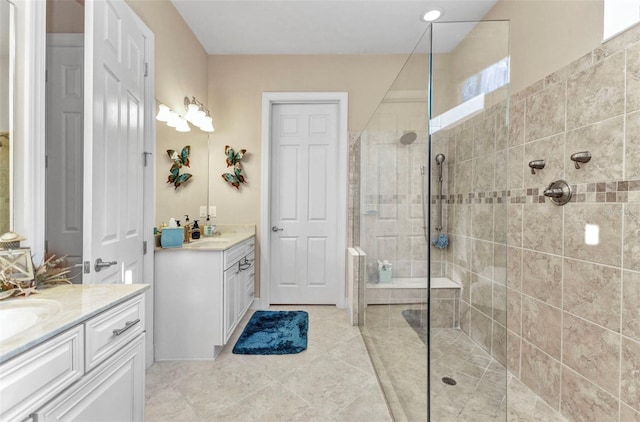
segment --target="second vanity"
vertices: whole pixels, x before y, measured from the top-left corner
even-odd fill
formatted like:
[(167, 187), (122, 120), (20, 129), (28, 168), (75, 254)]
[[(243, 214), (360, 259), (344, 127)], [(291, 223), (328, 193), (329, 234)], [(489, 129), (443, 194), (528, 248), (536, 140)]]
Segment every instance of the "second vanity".
[(155, 357), (156, 361), (169, 360), (213, 360), (220, 352), (254, 300), (255, 266), (255, 226), (218, 226), (220, 236), (204, 238), (183, 244), (181, 248), (155, 249)]

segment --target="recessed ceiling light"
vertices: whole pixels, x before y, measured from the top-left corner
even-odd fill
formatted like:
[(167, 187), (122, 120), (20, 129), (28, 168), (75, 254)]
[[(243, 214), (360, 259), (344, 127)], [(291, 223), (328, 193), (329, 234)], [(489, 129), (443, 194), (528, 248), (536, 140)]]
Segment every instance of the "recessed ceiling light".
[(421, 16), (421, 20), (426, 22), (430, 22), (434, 21), (438, 19), (443, 15), (443, 11), (440, 9), (435, 8), (428, 11)]

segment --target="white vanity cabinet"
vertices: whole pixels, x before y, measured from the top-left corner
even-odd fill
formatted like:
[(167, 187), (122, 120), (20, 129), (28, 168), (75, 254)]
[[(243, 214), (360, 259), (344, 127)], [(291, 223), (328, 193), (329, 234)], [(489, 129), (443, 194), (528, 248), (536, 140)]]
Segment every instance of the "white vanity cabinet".
[(184, 246), (178, 249), (156, 250), (155, 263), (155, 322), (154, 326), (155, 360), (212, 360), (217, 356), (254, 300), (255, 260), (255, 236), (251, 236), (226, 248), (210, 249)]
[(42, 421), (144, 421), (144, 388), (145, 366), (144, 347), (145, 329), (144, 294), (139, 295), (80, 321), (76, 325), (14, 357), (0, 365), (0, 420), (21, 422), (27, 420)]
[(242, 258), (233, 263), (224, 271), (223, 282), (224, 301), (223, 306), (225, 310), (224, 315), (224, 343), (226, 344), (229, 338), (253, 301), (254, 297), (255, 269), (255, 253), (253, 250), (253, 246), (245, 245), (242, 251)]

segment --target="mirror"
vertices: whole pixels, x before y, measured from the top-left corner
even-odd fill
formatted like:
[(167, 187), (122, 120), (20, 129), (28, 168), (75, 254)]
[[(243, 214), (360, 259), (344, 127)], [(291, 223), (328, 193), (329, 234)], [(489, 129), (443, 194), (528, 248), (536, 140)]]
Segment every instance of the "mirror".
[(9, 231), (12, 226), (12, 173), (11, 169), (12, 157), (13, 108), (14, 72), (14, 43), (15, 39), (14, 28), (14, 4), (6, 0), (0, 0), (0, 234)]

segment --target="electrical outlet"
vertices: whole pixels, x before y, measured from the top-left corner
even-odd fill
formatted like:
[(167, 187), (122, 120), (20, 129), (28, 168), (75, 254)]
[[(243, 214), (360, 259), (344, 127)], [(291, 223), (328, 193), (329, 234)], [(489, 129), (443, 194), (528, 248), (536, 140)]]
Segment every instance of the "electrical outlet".
[(206, 205), (204, 206), (200, 206), (199, 212), (199, 216), (202, 217), (206, 217), (207, 215), (207, 207)]
[(210, 217), (216, 217), (216, 206), (209, 206), (209, 213)]

